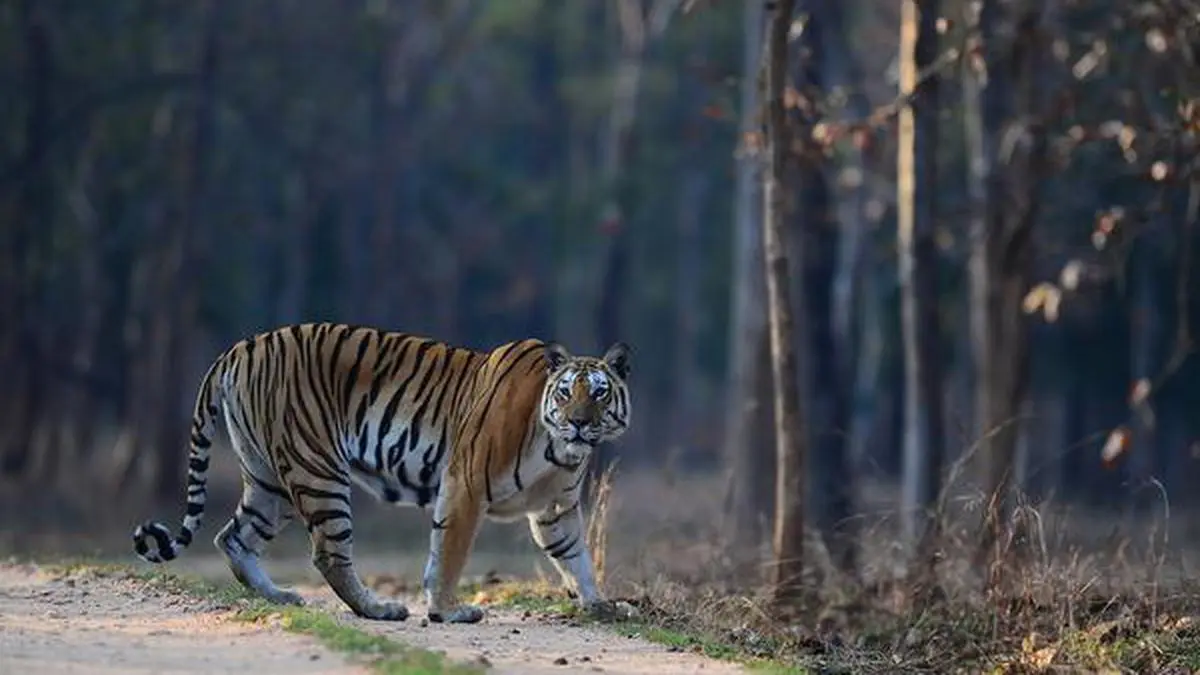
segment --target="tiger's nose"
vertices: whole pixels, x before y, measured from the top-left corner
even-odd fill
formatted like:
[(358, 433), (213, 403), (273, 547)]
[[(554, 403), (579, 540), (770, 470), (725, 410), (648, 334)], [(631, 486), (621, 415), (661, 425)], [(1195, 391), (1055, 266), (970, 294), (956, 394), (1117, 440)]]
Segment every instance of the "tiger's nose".
[(590, 417), (586, 410), (581, 410), (577, 409), (572, 411), (568, 415), (568, 421), (578, 427), (586, 427), (590, 420)]

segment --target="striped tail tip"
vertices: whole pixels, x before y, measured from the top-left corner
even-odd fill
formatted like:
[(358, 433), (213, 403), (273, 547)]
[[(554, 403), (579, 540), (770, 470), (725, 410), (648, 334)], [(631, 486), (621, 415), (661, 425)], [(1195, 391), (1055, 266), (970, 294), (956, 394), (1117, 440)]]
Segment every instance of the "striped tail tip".
[(147, 522), (138, 526), (133, 533), (134, 550), (140, 558), (148, 562), (157, 564), (172, 560), (177, 557), (180, 548), (173, 538), (169, 529), (161, 523), (155, 522)]

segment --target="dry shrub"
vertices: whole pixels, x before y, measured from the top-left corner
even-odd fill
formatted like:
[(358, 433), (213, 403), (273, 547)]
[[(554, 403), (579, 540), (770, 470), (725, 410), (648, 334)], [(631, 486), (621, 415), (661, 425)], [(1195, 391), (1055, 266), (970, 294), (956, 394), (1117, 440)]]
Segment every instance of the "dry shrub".
[(768, 551), (733, 549), (730, 533), (720, 531), (719, 478), (640, 475), (623, 475), (605, 494), (607, 529), (617, 533), (607, 549), (608, 586), (659, 625), (698, 634), (748, 653), (786, 659), (817, 670), (849, 672), (1012, 672), (1089, 671), (1161, 672), (1169, 668), (1200, 669), (1200, 588), (1190, 581), (1187, 566), (1190, 551), (1169, 547), (1171, 524), (1165, 498), (1161, 512), (1149, 521), (1118, 523), (1098, 513), (1079, 513), (1049, 501), (1016, 500), (1002, 546), (1006, 562), (1005, 584), (991, 595), (982, 592), (985, 575), (977, 559), (978, 539), (971, 516), (983, 500), (978, 495), (947, 500), (938, 548), (938, 587), (932, 601), (917, 603), (900, 564), (902, 550), (886, 487), (871, 487), (881, 509), (863, 515), (860, 575), (856, 579), (833, 570), (819, 537), (810, 536), (806, 549), (808, 593), (795, 621), (780, 622), (768, 609), (764, 570)]

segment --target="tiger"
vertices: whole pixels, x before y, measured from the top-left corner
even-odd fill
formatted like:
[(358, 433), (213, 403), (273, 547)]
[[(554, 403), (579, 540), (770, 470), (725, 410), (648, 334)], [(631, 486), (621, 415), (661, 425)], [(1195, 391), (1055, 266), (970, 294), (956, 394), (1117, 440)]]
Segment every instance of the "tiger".
[(581, 488), (595, 446), (621, 438), (630, 422), (629, 346), (617, 340), (600, 357), (573, 355), (559, 343), (531, 338), (508, 342), (487, 352), (459, 347), (432, 338), (362, 326), (328, 322), (285, 325), (235, 343), (211, 363), (199, 387), (191, 423), (186, 486), (186, 510), (177, 536), (162, 522), (145, 521), (132, 532), (135, 553), (153, 564), (173, 560), (190, 545), (202, 522), (207, 492), (207, 474), (217, 418), (221, 416), (244, 483), (234, 515), (212, 539), (236, 579), (253, 593), (281, 606), (305, 604), (299, 593), (278, 587), (259, 563), (265, 548), (297, 515), (308, 528), (312, 562), (330, 588), (356, 615), (373, 620), (404, 621), (410, 612), (403, 602), (377, 595), (359, 577), (353, 561), (352, 483), (384, 502), (433, 510), (428, 553), (421, 582), (430, 622), (475, 623), (485, 616), (482, 607), (458, 601), (456, 590), (482, 519), (512, 521), (526, 517), (532, 537), (585, 611), (601, 611), (609, 603), (598, 591), (591, 557), (585, 541)]

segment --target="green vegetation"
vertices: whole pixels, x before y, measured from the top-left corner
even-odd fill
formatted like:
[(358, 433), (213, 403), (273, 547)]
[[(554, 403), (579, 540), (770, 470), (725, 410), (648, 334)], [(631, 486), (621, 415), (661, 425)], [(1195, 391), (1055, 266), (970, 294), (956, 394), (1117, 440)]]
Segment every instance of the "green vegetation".
[(384, 675), (467, 675), (484, 672), (482, 668), (470, 665), (450, 663), (442, 654), (404, 645), (386, 637), (369, 633), (345, 624), (327, 612), (310, 606), (298, 607), (281, 607), (255, 599), (237, 612), (236, 617), (244, 621), (260, 621), (277, 620), (284, 629), (291, 632), (310, 635), (332, 650), (369, 659), (375, 671)]

